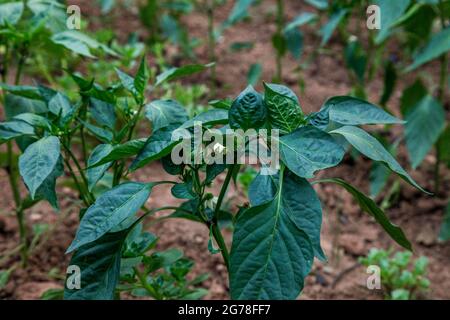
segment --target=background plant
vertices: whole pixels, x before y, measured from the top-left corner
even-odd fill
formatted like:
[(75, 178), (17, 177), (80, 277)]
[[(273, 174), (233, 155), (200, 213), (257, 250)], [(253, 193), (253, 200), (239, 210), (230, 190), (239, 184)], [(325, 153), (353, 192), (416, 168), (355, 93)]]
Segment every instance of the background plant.
[(385, 298), (395, 300), (413, 300), (424, 296), (429, 288), (430, 283), (427, 277), (428, 258), (422, 256), (414, 261), (412, 259), (412, 252), (394, 252), (392, 249), (387, 251), (385, 250), (372, 248), (367, 256), (359, 259), (360, 263), (366, 266), (374, 265), (380, 267), (381, 272), (380, 276), (383, 289), (385, 293)]

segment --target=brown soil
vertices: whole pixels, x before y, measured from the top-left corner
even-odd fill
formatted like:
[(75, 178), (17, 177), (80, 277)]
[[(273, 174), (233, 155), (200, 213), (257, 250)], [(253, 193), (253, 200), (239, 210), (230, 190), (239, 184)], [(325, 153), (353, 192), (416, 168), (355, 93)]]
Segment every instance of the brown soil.
[[(359, 257), (367, 254), (371, 247), (400, 249), (371, 218), (362, 212), (349, 195), (333, 185), (317, 185), (316, 188), (323, 202), (324, 218), (322, 237), (322, 245), (329, 258), (327, 263), (316, 262), (299, 299), (382, 299), (382, 292), (367, 290), (365, 284), (367, 275), (363, 267), (355, 265)], [(60, 185), (61, 212), (55, 213), (47, 204), (41, 203), (27, 211), (26, 219), (28, 227), (38, 223), (48, 223), (52, 229), (46, 242), (36, 248), (26, 269), (16, 269), (6, 287), (0, 291), (0, 298), (13, 299), (37, 299), (47, 289), (62, 286), (62, 280), (48, 274), (54, 268), (59, 275), (63, 274), (70, 257), (63, 254), (73, 238), (78, 222), (78, 206), (72, 190)], [(442, 168), (442, 193), (433, 197), (423, 194), (403, 182), (399, 201), (387, 213), (394, 222), (402, 227), (413, 244), (415, 258), (424, 255), (430, 259), (429, 272), (431, 288), (426, 297), (436, 299), (450, 299), (450, 243), (437, 243), (437, 237), (445, 206), (449, 198), (450, 176), (448, 169)], [(251, 63), (259, 62), (263, 64), (264, 71), (262, 79), (270, 80), (274, 74), (273, 51), (270, 38), (274, 30), (273, 16), (275, 1), (265, 0), (263, 4), (252, 9), (252, 19), (226, 31), (218, 47), (217, 73), (220, 86), (218, 97), (235, 96), (246, 85), (246, 74)], [(158, 249), (178, 247), (196, 262), (194, 274), (208, 272), (211, 276), (203, 285), (210, 290), (207, 298), (224, 299), (228, 297), (227, 274), (220, 255), (212, 255), (207, 251), (208, 231), (204, 226), (183, 220), (166, 220), (149, 228), (160, 237)], [(347, 94), (350, 89), (350, 81), (340, 55), (320, 55), (302, 75), (306, 85), (305, 92), (298, 90), (296, 68), (298, 63), (289, 57), (284, 59), (284, 82), (295, 89), (306, 112), (316, 111), (328, 96)], [(0, 257), (17, 246), (18, 242), (17, 224), (14, 217), (12, 199), (5, 171), (0, 171), (0, 189), (4, 191), (0, 201)], [(353, 160), (348, 156), (340, 167), (322, 172), (321, 176), (345, 178), (367, 192), (370, 162), (365, 159)], [(121, 16), (115, 11), (112, 17), (107, 18), (108, 24), (120, 32), (121, 37), (126, 38), (127, 32), (139, 30), (139, 22), (133, 12), (128, 12)], [(411, 174), (426, 189), (432, 190), (434, 154), (429, 154), (419, 169)], [(168, 188), (162, 186), (155, 188), (148, 202), (149, 208), (175, 203)], [(206, 19), (199, 14), (192, 14), (185, 21), (191, 35), (203, 38), (206, 34)], [(159, 164), (155, 163), (145, 168), (134, 178), (143, 181), (164, 180), (168, 178)], [(100, 14), (93, 1), (68, 1), (81, 4), (82, 14), (89, 13), (89, 19), (95, 21), (89, 26), (94, 29), (99, 28), (103, 20), (97, 18)], [(255, 43), (254, 48), (245, 52), (231, 53), (228, 48), (230, 44), (237, 41), (251, 41)], [(301, 1), (285, 1), (288, 18), (292, 18), (307, 7)], [(392, 110), (397, 111), (401, 91), (414, 77), (407, 77), (396, 89), (389, 106)], [(305, 28), (305, 49), (307, 56), (317, 44), (313, 29)], [(377, 101), (382, 88), (382, 81), (379, 76), (369, 87), (370, 100)], [(231, 189), (229, 204), (235, 206), (242, 204), (241, 190)], [(223, 21), (230, 9), (229, 4), (217, 12), (217, 21)], [(207, 73), (188, 80), (192, 83), (207, 82)], [(206, 48), (200, 47), (197, 53), (200, 61), (206, 62)], [(2, 268), (8, 267), (19, 261), (19, 257), (13, 255)], [(401, 128), (393, 128), (389, 135), (392, 140), (401, 133)], [(407, 166), (406, 152), (400, 149), (400, 163)], [(333, 53), (342, 52), (341, 44), (332, 41)], [(428, 71), (433, 75), (437, 75), (436, 66), (431, 65)], [(231, 233), (226, 233), (227, 242), (231, 243)], [(216, 193), (221, 181), (213, 189)]]

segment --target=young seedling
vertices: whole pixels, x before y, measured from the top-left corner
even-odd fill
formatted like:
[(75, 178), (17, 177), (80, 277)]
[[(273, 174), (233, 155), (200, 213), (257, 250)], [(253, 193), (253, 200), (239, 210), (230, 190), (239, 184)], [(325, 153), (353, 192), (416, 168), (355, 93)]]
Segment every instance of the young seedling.
[(394, 255), (393, 250), (384, 251), (386, 250), (372, 248), (367, 256), (359, 259), (360, 263), (366, 267), (373, 266), (378, 266), (381, 272), (380, 275), (381, 284), (385, 294), (385, 299), (400, 300), (414, 300), (424, 295), (430, 286), (430, 282), (427, 277), (428, 258), (422, 256), (413, 262), (412, 258), (412, 252), (396, 252)]

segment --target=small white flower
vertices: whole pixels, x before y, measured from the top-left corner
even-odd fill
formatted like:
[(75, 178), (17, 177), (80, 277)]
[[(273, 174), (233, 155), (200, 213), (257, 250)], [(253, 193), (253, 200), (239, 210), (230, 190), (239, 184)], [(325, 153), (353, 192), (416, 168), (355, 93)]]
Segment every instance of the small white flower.
[(216, 143), (213, 148), (214, 152), (217, 154), (222, 154), (224, 152), (225, 148), (222, 144), (218, 143)]
[(212, 210), (216, 210), (215, 209), (217, 202), (218, 198), (216, 197), (214, 197), (210, 199), (205, 201), (205, 206), (210, 209)]

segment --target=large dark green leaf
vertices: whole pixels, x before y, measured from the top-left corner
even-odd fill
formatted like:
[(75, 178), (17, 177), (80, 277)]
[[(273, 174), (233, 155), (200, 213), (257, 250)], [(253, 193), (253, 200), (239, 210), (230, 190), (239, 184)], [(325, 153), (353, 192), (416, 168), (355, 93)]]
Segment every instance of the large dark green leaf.
[(100, 144), (93, 150), (87, 162), (88, 167), (87, 172), (88, 188), (91, 192), (95, 186), (112, 164), (112, 162), (108, 162), (102, 165), (92, 167), (94, 164), (100, 161), (104, 158), (111, 153), (114, 148), (111, 144)]
[(70, 266), (75, 266), (80, 268), (81, 273), (79, 276), (81, 281), (79, 289), (71, 289), (67, 288), (67, 283), (71, 284), (70, 277), (76, 275), (69, 273), (66, 280), (66, 285), (64, 293), (64, 299), (71, 300), (110, 300), (114, 299), (115, 289), (119, 281), (120, 271), (120, 265), (123, 245), (129, 230), (125, 230), (120, 232), (105, 234), (100, 238), (79, 248), (74, 254), (70, 262)]
[(420, 190), (427, 193), (423, 188), (418, 185), (391, 155), (382, 145), (379, 141), (363, 130), (357, 127), (349, 126), (344, 126), (329, 132), (332, 134), (338, 134), (342, 136), (354, 147), (361, 153), (375, 161), (380, 161), (401, 177), (406, 181)]
[(131, 164), (130, 169), (132, 172), (140, 168), (153, 161), (160, 159), (169, 154), (174, 146), (179, 143), (179, 140), (172, 140), (172, 134), (176, 127), (177, 126), (169, 126), (161, 129), (153, 133), (151, 137), (147, 141), (143, 148)]
[(322, 107), (320, 111), (312, 114), (308, 117), (309, 123), (322, 130), (326, 129), (330, 121), (345, 125), (385, 124), (400, 124), (405, 122), (391, 115), (382, 109), (366, 101), (356, 98), (348, 96), (337, 96), (327, 100)]
[(450, 50), (450, 27), (448, 27), (433, 36), (429, 42), (422, 51), (419, 52), (415, 57), (413, 64), (408, 67), (405, 71), (411, 71), (428, 62), (436, 58)]
[(90, 98), (90, 111), (92, 116), (99, 125), (109, 127), (107, 128), (114, 129), (116, 120), (116, 116), (114, 108), (114, 105), (95, 98)]
[(210, 63), (205, 65), (201, 64), (186, 65), (178, 68), (174, 67), (167, 70), (160, 74), (156, 77), (156, 82), (155, 86), (157, 86), (167, 81), (171, 81), (182, 77), (187, 76), (203, 71), (208, 68), (214, 65), (214, 63)]
[(88, 208), (81, 221), (74, 240), (67, 250), (67, 253), (71, 252), (84, 245), (98, 239), (107, 233), (127, 219), (135, 215), (138, 211), (146, 202), (154, 185), (147, 183), (127, 182), (119, 185), (101, 195), (92, 206)]
[(308, 235), (298, 227), (292, 215), (284, 205), (285, 201), (282, 196), (284, 192), (283, 179), (279, 179), (278, 190), (275, 198), (264, 204), (252, 207), (240, 214), (237, 220), (233, 237), (230, 261), (230, 287), (232, 299), (295, 299), (303, 288), (304, 279), (310, 271), (314, 257), (314, 251)]
[(19, 158), (19, 170), (24, 182), (28, 189), (32, 198), (34, 198), (36, 192), (43, 183), (54, 171), (60, 157), (60, 142), (58, 138), (54, 136), (47, 136), (31, 144)]
[(304, 117), (298, 99), (293, 91), (286, 87), (281, 85), (264, 83), (265, 90), (264, 101), (267, 107), (268, 117), (269, 122), (272, 128), (278, 129), (283, 133), (287, 133), (291, 132), (299, 127), (299, 125), (303, 123)]
[(335, 166), (341, 161), (345, 153), (344, 149), (336, 142), (331, 135), (312, 126), (308, 126), (300, 128), (288, 135), (283, 136), (279, 139), (280, 157), (287, 167), (299, 177), (312, 178), (315, 171)]
[(155, 131), (173, 124), (180, 124), (180, 125), (188, 120), (188, 116), (185, 108), (176, 101), (172, 100), (156, 100), (145, 106), (145, 114), (148, 119), (152, 122), (152, 130)]
[(229, 112), (229, 119), (230, 127), (234, 129), (238, 129), (240, 128), (244, 130), (251, 129), (249, 128), (257, 129), (261, 127), (265, 124), (266, 120), (266, 108), (263, 102), (263, 100), (260, 94), (254, 90), (253, 86), (248, 86), (233, 102), (231, 108)]
[(411, 242), (409, 242), (401, 228), (391, 223), (388, 218), (383, 211), (378, 207), (374, 201), (359, 191), (354, 187), (341, 179), (324, 179), (315, 182), (326, 183), (334, 183), (346, 189), (355, 199), (358, 203), (362, 210), (366, 212), (375, 218), (375, 219), (391, 237), (394, 240), (400, 245), (408, 250), (412, 250)]
[(406, 143), (411, 163), (413, 168), (417, 168), (434, 145), (445, 128), (445, 113), (443, 108), (439, 101), (428, 95), (417, 102), (415, 106), (410, 109), (405, 118), (407, 122), (405, 128)]
[[(306, 179), (300, 178), (295, 175), (286, 169), (285, 173), (281, 206), (285, 210), (297, 227), (307, 234), (312, 244), (316, 256), (322, 260), (327, 260), (324, 254), (320, 244), (320, 234), (322, 222), (322, 210), (320, 200), (315, 191)], [(257, 206), (269, 202), (275, 198), (277, 191), (277, 186), (279, 182), (279, 175), (263, 175), (259, 174), (252, 182), (249, 189), (249, 198), (252, 206)]]

